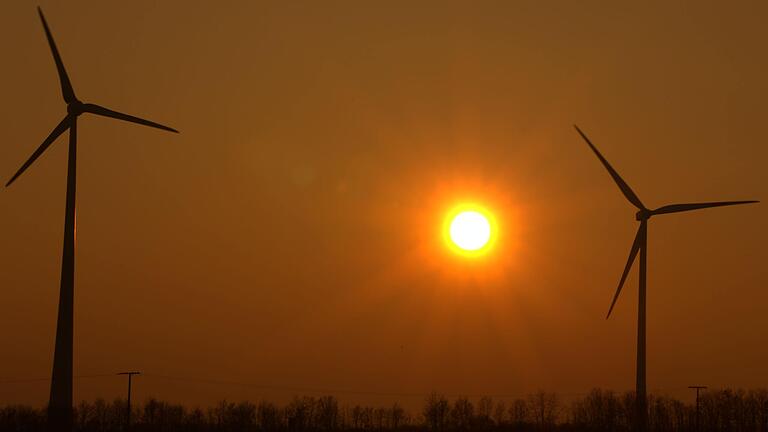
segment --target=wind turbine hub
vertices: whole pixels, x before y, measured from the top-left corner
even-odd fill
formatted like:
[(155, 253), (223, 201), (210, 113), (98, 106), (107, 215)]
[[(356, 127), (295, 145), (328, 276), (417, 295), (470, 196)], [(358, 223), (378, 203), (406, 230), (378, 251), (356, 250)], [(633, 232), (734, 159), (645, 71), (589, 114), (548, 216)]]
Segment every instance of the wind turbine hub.
[(640, 209), (636, 214), (636, 219), (637, 221), (641, 221), (648, 220), (652, 215), (652, 214), (649, 210), (645, 209)]
[(67, 110), (68, 114), (75, 116), (78, 116), (84, 112), (83, 108), (84, 104), (80, 101), (78, 100), (74, 100), (67, 105)]

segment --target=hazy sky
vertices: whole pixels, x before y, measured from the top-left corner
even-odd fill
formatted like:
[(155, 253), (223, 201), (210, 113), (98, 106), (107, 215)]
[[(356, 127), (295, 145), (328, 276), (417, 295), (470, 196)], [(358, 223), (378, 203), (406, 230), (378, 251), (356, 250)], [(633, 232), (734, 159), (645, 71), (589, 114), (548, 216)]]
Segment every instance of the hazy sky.
[[(636, 229), (633, 209), (571, 126), (577, 122), (648, 205), (727, 199), (768, 199), (767, 2), (603, 2), (537, 1), (157, 2), (41, 2), (79, 98), (178, 127), (180, 136), (101, 118), (83, 117), (79, 124), (75, 338), (75, 375), (95, 375), (136, 368), (150, 375), (137, 379), (136, 395), (204, 405), (223, 398), (285, 400), (297, 389), (344, 389), (373, 393), (524, 394), (539, 388), (573, 395), (597, 386), (625, 391), (634, 388), (637, 278), (635, 269), (610, 321), (604, 319)], [(768, 287), (766, 203), (653, 218), (649, 227), (648, 388), (682, 398), (689, 385), (768, 387)], [(0, 192), (0, 402), (46, 403), (49, 382), (10, 383), (4, 380), (50, 377), (62, 247), (67, 145), (64, 135), (12, 186)], [(0, 37), (3, 129), (0, 150), (0, 175), (4, 184), (65, 114), (53, 62), (33, 3), (13, 1), (0, 6)], [(450, 253), (438, 237), (444, 213), (461, 200), (480, 201), (495, 212), (501, 231), (497, 249), (486, 259), (470, 263)], [(75, 399), (123, 396), (125, 378), (97, 377), (75, 380)], [(421, 397), (346, 395), (345, 400), (369, 403), (420, 402)], [(161, 376), (253, 383), (275, 388), (171, 381)]]

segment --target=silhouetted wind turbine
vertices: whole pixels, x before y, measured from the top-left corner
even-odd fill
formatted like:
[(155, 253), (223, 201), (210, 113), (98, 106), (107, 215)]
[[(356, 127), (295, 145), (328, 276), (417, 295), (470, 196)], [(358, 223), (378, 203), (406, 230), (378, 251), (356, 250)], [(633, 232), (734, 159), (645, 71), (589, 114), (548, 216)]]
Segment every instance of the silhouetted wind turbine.
[(643, 432), (647, 430), (648, 419), (646, 385), (646, 268), (647, 246), (647, 231), (648, 221), (652, 216), (696, 210), (707, 208), (755, 203), (759, 201), (734, 201), (680, 204), (673, 204), (660, 207), (652, 210), (647, 208), (629, 186), (619, 175), (580, 129), (575, 124), (574, 126), (577, 131), (586, 142), (604, 166), (629, 202), (637, 208), (636, 218), (640, 225), (630, 251), (629, 257), (609, 309), (606, 319), (609, 317), (615, 305), (628, 274), (639, 252), (640, 256), (638, 313), (637, 342), (636, 402), (636, 415), (637, 429)]
[(63, 98), (67, 105), (67, 114), (43, 142), (7, 183), (6, 187), (10, 185), (65, 131), (69, 130), (68, 168), (63, 251), (56, 337), (49, 405), (49, 423), (53, 429), (64, 430), (71, 430), (72, 420), (72, 378), (73, 356), (73, 308), (74, 286), (76, 166), (77, 119), (83, 112), (117, 119), (178, 133), (175, 129), (150, 121), (108, 109), (98, 105), (81, 102), (76, 96), (48, 26), (41, 9), (37, 8), (57, 69), (62, 91)]

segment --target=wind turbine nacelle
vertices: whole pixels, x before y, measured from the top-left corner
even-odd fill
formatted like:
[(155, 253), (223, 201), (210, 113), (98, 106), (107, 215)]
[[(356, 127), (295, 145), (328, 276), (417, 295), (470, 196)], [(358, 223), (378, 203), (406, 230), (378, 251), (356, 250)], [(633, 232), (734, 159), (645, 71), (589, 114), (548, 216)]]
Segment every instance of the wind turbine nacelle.
[(67, 104), (67, 111), (69, 115), (74, 116), (78, 116), (84, 112), (84, 104), (80, 101), (78, 99)]
[(652, 214), (649, 210), (645, 209), (640, 209), (636, 214), (636, 219), (637, 221), (641, 221), (649, 219), (652, 215)]

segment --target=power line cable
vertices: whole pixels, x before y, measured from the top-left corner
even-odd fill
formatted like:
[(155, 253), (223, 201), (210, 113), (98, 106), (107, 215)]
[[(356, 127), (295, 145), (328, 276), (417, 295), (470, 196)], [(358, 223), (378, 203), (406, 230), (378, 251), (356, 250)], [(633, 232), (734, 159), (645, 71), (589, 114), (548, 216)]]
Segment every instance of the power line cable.
[[(49, 381), (52, 379), (49, 377), (45, 378), (16, 378), (0, 379), (0, 384), (22, 383), (33, 382), (40, 382)], [(72, 377), (74, 378), (92, 378), (101, 377), (114, 376), (114, 374), (93, 374), (89, 375), (78, 375)]]

